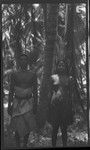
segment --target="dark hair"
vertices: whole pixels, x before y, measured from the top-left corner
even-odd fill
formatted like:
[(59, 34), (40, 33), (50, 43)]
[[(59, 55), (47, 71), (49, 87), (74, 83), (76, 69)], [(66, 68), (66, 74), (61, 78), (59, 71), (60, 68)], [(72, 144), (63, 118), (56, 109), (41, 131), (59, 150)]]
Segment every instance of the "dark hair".
[(28, 58), (28, 56), (24, 53), (19, 56), (22, 57), (24, 56)]
[(58, 60), (57, 64), (56, 65), (56, 72), (57, 74), (59, 70), (58, 67), (59, 63), (62, 62), (63, 62), (65, 66), (64, 65), (65, 69), (65, 73), (68, 74), (68, 65), (66, 60), (65, 59), (63, 60)]
[(29, 62), (29, 57), (25, 54), (21, 54), (19, 57), (19, 61), (22, 57), (26, 58), (27, 62)]

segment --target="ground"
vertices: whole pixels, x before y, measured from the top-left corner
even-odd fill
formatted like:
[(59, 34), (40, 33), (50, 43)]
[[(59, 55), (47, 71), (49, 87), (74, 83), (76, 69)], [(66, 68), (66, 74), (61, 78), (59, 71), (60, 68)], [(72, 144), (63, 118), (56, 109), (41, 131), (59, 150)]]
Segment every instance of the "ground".
[[(73, 125), (71, 125), (68, 129), (68, 147), (77, 147), (81, 146), (80, 147), (84, 146), (86, 147), (88, 142), (87, 125), (86, 121), (85, 120), (82, 112), (81, 111), (81, 115), (80, 112), (78, 114), (77, 112), (74, 118), (74, 122)], [(43, 131), (42, 137), (41, 135), (37, 141), (37, 136), (33, 136), (33, 133), (30, 134), (28, 141), (28, 145), (29, 149), (31, 147), (52, 147), (51, 144), (51, 127), (47, 122), (47, 124), (44, 130)], [(7, 113), (7, 108), (4, 108), (4, 144), (5, 148), (15, 148), (16, 145), (14, 137), (14, 134), (11, 133), (9, 126), (10, 119)], [(62, 147), (61, 131), (59, 128), (57, 142), (57, 147)]]

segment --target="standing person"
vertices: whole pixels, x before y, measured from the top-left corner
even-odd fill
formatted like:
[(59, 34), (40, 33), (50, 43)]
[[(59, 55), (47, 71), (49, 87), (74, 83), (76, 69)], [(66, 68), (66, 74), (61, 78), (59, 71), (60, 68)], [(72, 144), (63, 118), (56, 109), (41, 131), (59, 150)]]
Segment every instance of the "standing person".
[(10, 89), (9, 96), (8, 113), (10, 116), (11, 114), (11, 123), (10, 125), (12, 129), (15, 133), (15, 136), (17, 147), (25, 147), (27, 146), (27, 142), (29, 135), (30, 131), (35, 130), (36, 130), (36, 126), (35, 115), (37, 111), (37, 78), (36, 73), (30, 70), (27, 70), (28, 62), (28, 58), (26, 54), (22, 54), (19, 60), (20, 70), (17, 71), (11, 74)]
[(51, 124), (53, 129), (52, 132), (52, 146), (55, 147), (56, 147), (57, 135), (59, 127), (61, 128), (62, 136), (62, 140), (63, 146), (67, 146), (67, 127), (73, 123), (73, 115), (72, 104), (72, 100), (70, 94), (70, 88), (72, 81), (72, 77), (69, 76), (68, 73), (66, 62), (63, 60), (62, 60), (58, 62), (57, 67), (56, 74), (52, 75), (51, 77), (52, 93), (53, 93), (52, 96), (51, 102), (49, 108), (48, 120), (50, 124)]

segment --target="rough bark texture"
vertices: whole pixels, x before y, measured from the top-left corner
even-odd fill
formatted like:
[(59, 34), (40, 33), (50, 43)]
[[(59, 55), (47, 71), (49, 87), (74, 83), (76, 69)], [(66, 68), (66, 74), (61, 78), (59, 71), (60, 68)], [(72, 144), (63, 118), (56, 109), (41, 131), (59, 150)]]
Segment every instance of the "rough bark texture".
[(17, 69), (19, 66), (19, 61), (18, 63), (21, 52), (22, 54), (22, 49), (20, 41), (22, 33), (21, 28), (21, 19), (17, 24), (15, 28), (15, 37), (16, 41), (15, 50), (15, 56), (17, 64)]
[(48, 4), (46, 5), (47, 9), (45, 16), (45, 21), (46, 37), (46, 41), (45, 52), (44, 65), (44, 69), (43, 80), (41, 88), (40, 99), (40, 105), (38, 113), (39, 117), (38, 118), (38, 123), (39, 127), (43, 127), (47, 118), (47, 113), (49, 101), (49, 97), (47, 96), (49, 96), (50, 86), (50, 77), (52, 70), (53, 54), (55, 44), (56, 36), (57, 19), (57, 12), (58, 4)]
[(73, 88), (72, 90), (71, 88), (72, 94), (75, 90), (76, 94), (77, 92), (77, 97), (79, 101), (85, 116), (86, 116), (86, 115), (82, 102), (78, 88), (77, 78), (76, 76), (76, 72), (75, 57), (75, 52), (74, 37), (74, 20), (75, 22), (74, 18), (75, 12), (76, 7), (75, 4), (72, 4), (67, 7), (69, 7), (68, 10), (68, 14), (67, 27), (66, 36), (67, 46), (66, 44), (67, 56), (66, 54), (68, 61), (69, 59), (69, 69), (70, 67), (69, 72), (69, 74), (73, 76), (74, 80), (74, 90), (73, 92)]

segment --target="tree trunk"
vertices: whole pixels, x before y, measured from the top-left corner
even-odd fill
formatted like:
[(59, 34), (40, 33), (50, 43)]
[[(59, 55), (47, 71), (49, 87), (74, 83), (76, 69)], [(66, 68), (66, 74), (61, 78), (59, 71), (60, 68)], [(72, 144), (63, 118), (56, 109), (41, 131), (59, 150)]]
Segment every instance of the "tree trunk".
[(36, 31), (35, 18), (35, 14), (33, 6), (31, 8), (31, 13), (32, 17), (31, 22), (32, 20), (32, 32), (34, 36), (33, 40), (33, 44), (35, 47), (37, 40), (36, 39), (37, 35)]
[[(72, 4), (68, 6), (69, 8), (68, 7), (68, 11), (67, 15), (68, 15), (67, 19), (68, 17), (67, 24), (66, 38), (67, 44), (66, 48), (67, 54), (67, 58), (69, 61), (69, 69), (70, 67), (69, 72), (69, 74), (73, 76), (74, 80), (74, 89), (76, 90), (77, 96), (83, 111), (86, 117), (86, 114), (84, 110), (84, 109), (80, 95), (78, 88), (77, 78), (76, 76), (76, 72), (75, 57), (75, 51), (74, 36), (74, 19), (75, 11), (76, 7), (75, 4)], [(73, 92), (72, 88), (71, 91)]]
[(38, 110), (38, 124), (41, 129), (44, 125), (47, 118), (47, 113), (49, 101), (50, 84), (50, 76), (52, 72), (52, 67), (53, 57), (53, 53), (55, 45), (56, 35), (57, 31), (56, 33), (57, 21), (57, 12), (58, 4), (47, 4), (46, 6), (47, 8), (45, 14), (46, 12), (45, 17), (45, 23), (46, 39), (45, 53), (44, 64), (44, 68), (43, 79), (41, 87), (40, 96), (40, 106)]
[(40, 53), (40, 50), (37, 39), (38, 35), (37, 34), (37, 26), (35, 20), (35, 14), (33, 6), (31, 6), (31, 18), (32, 28), (32, 32), (34, 36), (32, 39), (33, 43), (33, 51), (30, 52), (29, 59), (29, 63), (31, 64), (37, 61), (38, 57)]
[(15, 56), (17, 64), (17, 68), (19, 68), (19, 61), (18, 63), (21, 52), (22, 54), (22, 49), (20, 41), (22, 32), (21, 29), (21, 19), (17, 24), (15, 28), (15, 33), (14, 31), (16, 43), (15, 48)]

